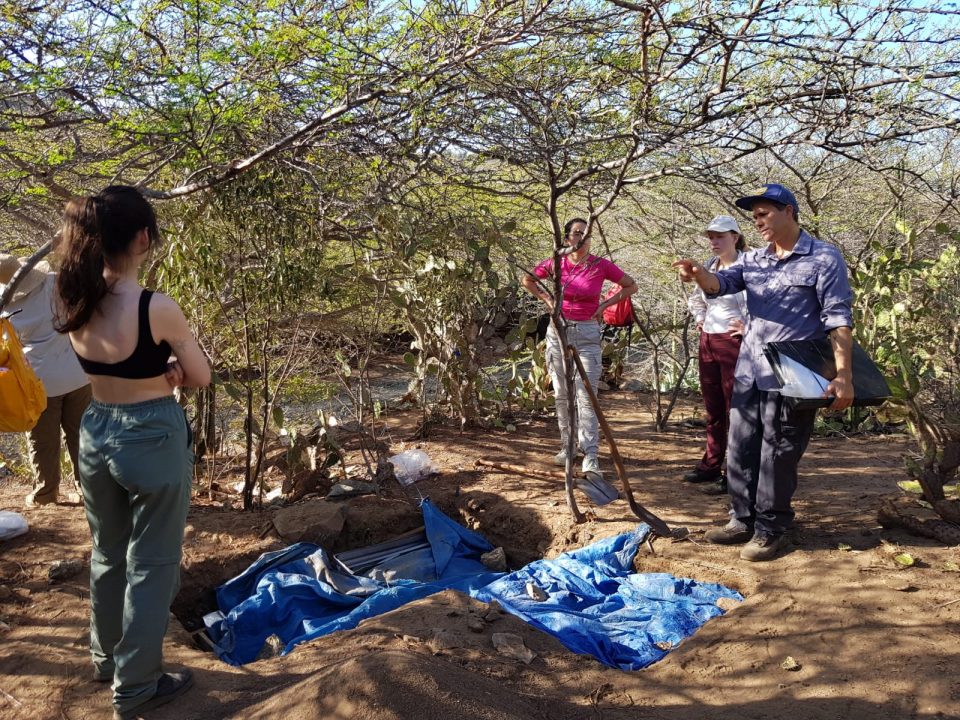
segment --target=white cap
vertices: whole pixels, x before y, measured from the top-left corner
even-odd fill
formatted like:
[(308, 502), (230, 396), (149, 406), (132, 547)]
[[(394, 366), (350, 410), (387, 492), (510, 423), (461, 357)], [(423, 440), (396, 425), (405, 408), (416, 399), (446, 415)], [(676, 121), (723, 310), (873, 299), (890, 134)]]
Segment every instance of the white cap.
[(742, 233), (737, 222), (732, 216), (724, 215), (720, 215), (713, 218), (704, 232), (704, 235), (709, 232), (726, 232), (731, 231), (741, 235)]

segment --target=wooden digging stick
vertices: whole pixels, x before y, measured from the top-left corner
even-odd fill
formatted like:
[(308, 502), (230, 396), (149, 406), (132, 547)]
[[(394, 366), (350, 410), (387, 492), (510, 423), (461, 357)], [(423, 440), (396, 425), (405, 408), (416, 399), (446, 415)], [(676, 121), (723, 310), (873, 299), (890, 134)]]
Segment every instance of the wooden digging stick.
[(547, 471), (530, 468), (526, 466), (495, 462), (483, 459), (477, 459), (474, 463), (478, 466), (488, 467), (494, 469), (545, 479), (556, 479), (565, 480), (566, 476), (565, 472), (557, 471)]
[(576, 348), (567, 346), (580, 374), (597, 418), (609, 445), (611, 456), (615, 466), (618, 478), (622, 485), (624, 495), (631, 509), (636, 516), (648, 524), (656, 535), (663, 537), (671, 537), (673, 533), (668, 525), (659, 517), (636, 502), (629, 484), (625, 469), (613, 436), (612, 431), (603, 414), (597, 397), (592, 387)]

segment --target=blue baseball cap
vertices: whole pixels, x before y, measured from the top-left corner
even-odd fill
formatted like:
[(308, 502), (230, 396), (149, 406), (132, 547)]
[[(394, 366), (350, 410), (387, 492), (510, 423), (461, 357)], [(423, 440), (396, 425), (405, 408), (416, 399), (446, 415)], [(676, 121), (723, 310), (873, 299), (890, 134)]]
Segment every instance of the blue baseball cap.
[(746, 210), (751, 210), (753, 205), (758, 201), (766, 200), (786, 205), (792, 206), (797, 214), (799, 212), (799, 208), (796, 198), (790, 190), (781, 184), (769, 183), (754, 190), (748, 195), (740, 198), (735, 201), (736, 206)]

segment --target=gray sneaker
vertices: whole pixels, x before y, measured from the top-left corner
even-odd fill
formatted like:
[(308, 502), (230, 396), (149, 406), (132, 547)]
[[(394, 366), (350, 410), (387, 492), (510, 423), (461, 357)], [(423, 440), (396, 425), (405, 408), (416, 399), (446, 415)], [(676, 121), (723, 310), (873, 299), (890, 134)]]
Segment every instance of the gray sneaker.
[(741, 550), (740, 559), (753, 562), (758, 562), (767, 561), (775, 558), (788, 544), (788, 540), (785, 534), (776, 535), (772, 535), (757, 533), (752, 538)]
[[(554, 456), (553, 461), (557, 466), (565, 467), (566, 463), (567, 456), (566, 445)], [(582, 451), (578, 448), (577, 448), (575, 457), (582, 457)]]
[(584, 457), (582, 464), (582, 472), (586, 475), (593, 474), (602, 475), (599, 461), (597, 455), (592, 454)]

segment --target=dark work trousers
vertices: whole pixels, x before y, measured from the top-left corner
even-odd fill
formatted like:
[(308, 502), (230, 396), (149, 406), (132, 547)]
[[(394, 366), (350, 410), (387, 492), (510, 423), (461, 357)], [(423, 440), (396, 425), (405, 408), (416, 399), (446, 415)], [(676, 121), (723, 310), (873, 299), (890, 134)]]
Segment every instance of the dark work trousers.
[(705, 453), (696, 469), (705, 474), (720, 474), (726, 453), (729, 422), (729, 415), (734, 383), (734, 372), (739, 354), (741, 342), (741, 336), (734, 337), (724, 333), (713, 334), (701, 333), (699, 351), (699, 377), (707, 418), (706, 432), (707, 436)]
[(778, 392), (759, 390), (754, 382), (747, 384), (738, 380), (735, 385), (731, 404), (727, 470), (732, 519), (741, 526), (754, 529), (757, 534), (776, 536), (790, 529), (794, 516), (790, 502), (797, 487), (797, 467), (811, 437), (816, 413), (815, 409), (791, 410)]

